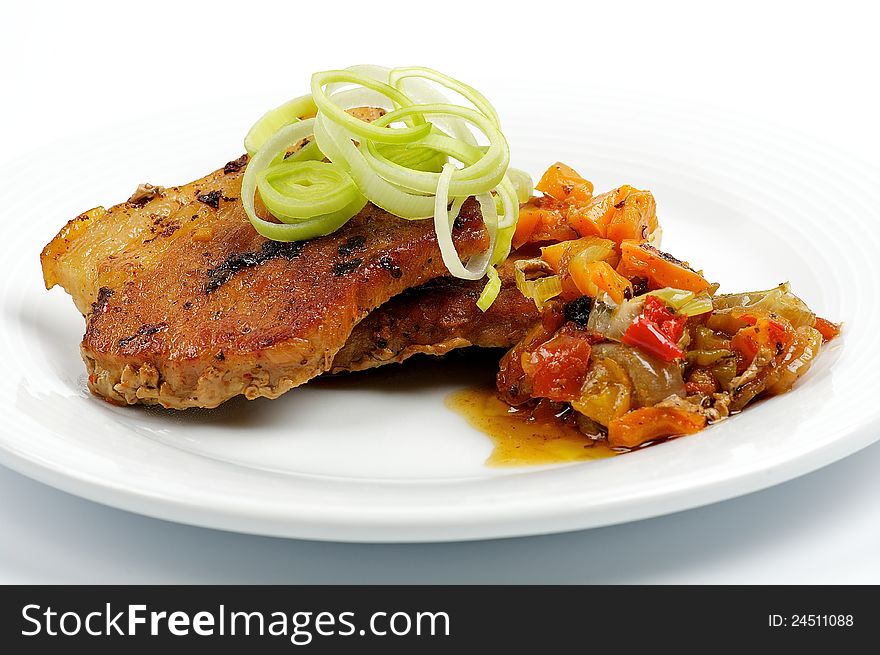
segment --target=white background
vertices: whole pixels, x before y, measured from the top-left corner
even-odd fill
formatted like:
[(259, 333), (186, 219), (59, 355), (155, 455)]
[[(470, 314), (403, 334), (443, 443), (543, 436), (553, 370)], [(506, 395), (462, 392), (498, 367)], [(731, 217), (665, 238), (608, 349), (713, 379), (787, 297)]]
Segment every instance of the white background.
[[(256, 114), (304, 91), (311, 71), (367, 62), (429, 65), (469, 81), (492, 97), (498, 67), (520, 72), (522, 94), (540, 95), (542, 87), (573, 85), (605, 91), (638, 89), (647, 98), (692, 99), (756, 116), (838, 144), (876, 162), (879, 143), (877, 16), (868, 3), (625, 3), (419, 2), (347, 3), (337, 2), (88, 3), (18, 3), (4, 10), (0, 27), (0, 131), (3, 160), (107, 126), (213, 103), (215, 114), (224, 112), (224, 99), (252, 97)], [(702, 509), (628, 525), (566, 535), (468, 544), (372, 546), (309, 543), (241, 536), (169, 524), (93, 505), (0, 469), (0, 582), (594, 582), (880, 582), (880, 443), (826, 469), (768, 491)]]

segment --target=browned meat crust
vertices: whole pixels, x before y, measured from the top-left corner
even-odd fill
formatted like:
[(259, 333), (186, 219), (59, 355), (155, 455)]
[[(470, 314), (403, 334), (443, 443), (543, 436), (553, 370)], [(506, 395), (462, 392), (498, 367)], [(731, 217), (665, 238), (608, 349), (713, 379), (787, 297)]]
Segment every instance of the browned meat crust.
[[(88, 325), (80, 348), (88, 369), (90, 390), (112, 402), (154, 404), (172, 408), (213, 407), (236, 395), (273, 398), (329, 369), (334, 357), (360, 319), (395, 295), (445, 273), (430, 221), (403, 221), (369, 205), (336, 234), (303, 243), (285, 244), (267, 241), (252, 229), (239, 200), (243, 160), (236, 160), (210, 175), (185, 186), (149, 191), (110, 209), (96, 208), (69, 222), (44, 250), (41, 257), (47, 288), (60, 283), (74, 298)], [(456, 226), (455, 239), (460, 254), (466, 258), (488, 246), (476, 203), (468, 202)]]
[(385, 303), (359, 323), (344, 346), (334, 358), (331, 372), (357, 371), (404, 360), (415, 354), (443, 355), (454, 349), (473, 345), (483, 347), (510, 347), (517, 343), (540, 318), (534, 303), (522, 295), (515, 285), (513, 263), (517, 257), (513, 256), (498, 268), (503, 287), (494, 304), (484, 314), (475, 304), (484, 282), (471, 282), (450, 278), (441, 278), (407, 291)]

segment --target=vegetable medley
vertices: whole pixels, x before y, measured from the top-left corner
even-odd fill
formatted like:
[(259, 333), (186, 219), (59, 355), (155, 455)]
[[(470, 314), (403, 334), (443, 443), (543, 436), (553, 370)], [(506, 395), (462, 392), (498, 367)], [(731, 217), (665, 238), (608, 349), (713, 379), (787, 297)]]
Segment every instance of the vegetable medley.
[(631, 449), (665, 438), (691, 434), (738, 411), (757, 398), (786, 392), (808, 369), (823, 344), (839, 335), (839, 326), (818, 316), (784, 284), (766, 291), (717, 295), (718, 287), (688, 263), (660, 250), (656, 205), (651, 192), (624, 186), (594, 197), (592, 184), (566, 165), (558, 163), (550, 167), (535, 188), (543, 193), (522, 205), (512, 245), (522, 251), (533, 250), (536, 257), (517, 262), (516, 281), (521, 292), (534, 300), (541, 312), (541, 322), (503, 358), (496, 382), (502, 398), (513, 406), (532, 406), (544, 416), (548, 409), (596, 439), (606, 439), (614, 448)]

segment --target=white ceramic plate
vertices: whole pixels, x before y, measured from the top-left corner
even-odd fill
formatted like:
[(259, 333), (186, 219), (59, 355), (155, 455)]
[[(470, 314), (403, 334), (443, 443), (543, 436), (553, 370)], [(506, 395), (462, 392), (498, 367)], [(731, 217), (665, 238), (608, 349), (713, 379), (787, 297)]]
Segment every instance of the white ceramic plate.
[[(417, 364), (332, 384), (306, 385), (275, 401), (235, 401), (216, 411), (178, 413), (111, 406), (88, 395), (77, 347), (84, 327), (71, 301), (61, 290), (43, 291), (37, 253), (67, 219), (94, 205), (118, 203), (142, 180), (167, 185), (191, 180), (239, 155), (241, 136), (260, 109), (246, 99), (217, 111), (178, 112), (143, 124), (108, 127), (100, 136), (59, 142), (51, 151), (34, 153), (2, 168), (4, 221), (0, 222), (2, 335), (0, 462), (44, 482), (95, 501), (170, 520), (252, 533), (332, 540), (373, 541), (460, 540), (562, 531), (627, 521), (680, 510), (751, 492), (818, 468), (866, 446), (880, 436), (880, 409), (875, 396), (878, 353), (874, 335), (880, 322), (877, 170), (805, 138), (704, 107), (647, 104), (644, 99), (528, 98), (512, 89), (498, 98), (517, 165), (537, 174), (556, 159), (571, 163), (593, 180), (600, 191), (625, 182), (654, 190), (668, 250), (701, 266), (728, 291), (768, 288), (785, 279), (820, 314), (846, 322), (845, 336), (826, 351), (794, 392), (763, 403), (700, 434), (610, 460), (528, 469), (487, 468), (491, 442), (444, 406), (444, 396), (470, 381), (464, 365)], [(540, 128), (527, 120), (553, 107), (554, 116)]]

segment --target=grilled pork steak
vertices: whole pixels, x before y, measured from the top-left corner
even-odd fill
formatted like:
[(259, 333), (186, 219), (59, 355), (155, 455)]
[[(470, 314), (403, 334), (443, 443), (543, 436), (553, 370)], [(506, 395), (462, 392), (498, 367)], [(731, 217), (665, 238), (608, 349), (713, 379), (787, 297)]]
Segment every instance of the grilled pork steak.
[(443, 355), (454, 349), (469, 346), (508, 348), (516, 344), (540, 318), (533, 301), (524, 297), (516, 287), (514, 277), (514, 262), (518, 258), (514, 255), (498, 267), (502, 288), (493, 305), (484, 313), (476, 306), (484, 281), (473, 282), (452, 278), (438, 278), (420, 287), (408, 290), (376, 309), (357, 325), (345, 345), (335, 356), (331, 369), (332, 373), (363, 370), (394, 362), (401, 362), (415, 354)]
[[(96, 208), (70, 221), (44, 249), (41, 258), (47, 288), (61, 284), (71, 295), (88, 323), (81, 347), (91, 391), (115, 403), (159, 404), (168, 408), (213, 407), (236, 395), (273, 398), (329, 369), (359, 320), (397, 294), (446, 274), (430, 221), (404, 221), (370, 205), (335, 234), (300, 243), (278, 243), (259, 236), (249, 222), (239, 200), (244, 158), (190, 184), (167, 189), (143, 188), (127, 202), (108, 209)], [(475, 201), (467, 202), (453, 234), (458, 251), (465, 258), (486, 249), (488, 241)], [(350, 360), (349, 368), (366, 367)]]

